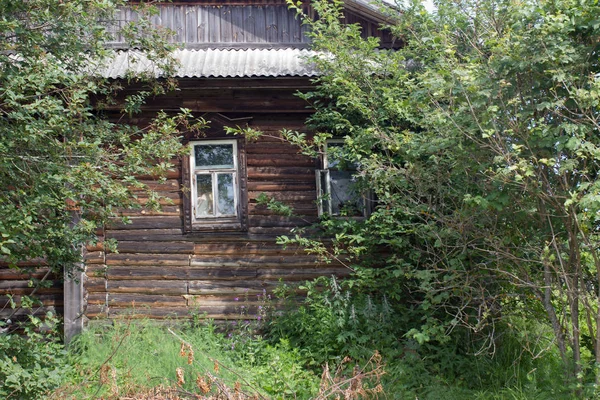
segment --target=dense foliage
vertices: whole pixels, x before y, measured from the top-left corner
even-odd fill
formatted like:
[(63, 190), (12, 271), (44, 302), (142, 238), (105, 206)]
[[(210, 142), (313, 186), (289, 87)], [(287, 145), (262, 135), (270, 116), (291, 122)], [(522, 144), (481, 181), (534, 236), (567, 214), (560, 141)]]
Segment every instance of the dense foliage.
[[(189, 113), (183, 112), (179, 115), (160, 115), (146, 127), (114, 123), (122, 114), (136, 111), (147, 96), (163, 93), (172, 82), (159, 83), (147, 76), (129, 76), (147, 89), (119, 103), (115, 102), (119, 85), (103, 78), (100, 71), (109, 63), (112, 51), (105, 48), (111, 32), (119, 29), (115, 16), (120, 1), (78, 0), (0, 1), (0, 261), (18, 269), (21, 261), (29, 261), (29, 265), (47, 264), (50, 268), (46, 277), (70, 272), (81, 262), (82, 246), (95, 241), (98, 229), (117, 215), (120, 209), (139, 206), (132, 189), (145, 194), (147, 207), (158, 206), (158, 199), (137, 180), (137, 176), (159, 175), (168, 169), (180, 150), (179, 127), (194, 128), (188, 121)], [(61, 330), (52, 312), (38, 316), (30, 315), (40, 310), (34, 296), (16, 296), (3, 299), (4, 320), (0, 320), (0, 396), (4, 398), (39, 398), (46, 391), (60, 384), (71, 367), (64, 357)], [(165, 45), (164, 32), (152, 30), (147, 18), (154, 10), (141, 3), (138, 9), (140, 21), (123, 26), (120, 33), (130, 41), (129, 45), (139, 48), (165, 72), (171, 71), (175, 64), (168, 56), (171, 47)], [(110, 122), (103, 114), (102, 107), (108, 103), (116, 110)], [(50, 284), (42, 279), (30, 281), (33, 294), (37, 291), (36, 285)]]
[(521, 351), (531, 360), (549, 351), (558, 354), (566, 378), (561, 387), (594, 393), (599, 377), (597, 366), (600, 359), (600, 264), (598, 226), (599, 213), (600, 103), (600, 7), (596, 1), (545, 0), (525, 2), (502, 0), (484, 1), (438, 2), (436, 11), (428, 14), (419, 3), (388, 10), (392, 30), (404, 46), (396, 52), (378, 48), (377, 38), (362, 39), (359, 25), (344, 25), (339, 3), (315, 2), (318, 20), (304, 19), (312, 27), (314, 47), (329, 55), (314, 60), (323, 73), (316, 81), (318, 89), (304, 96), (317, 110), (309, 122), (314, 130), (345, 138), (343, 157), (359, 167), (359, 175), (372, 188), (377, 200), (375, 211), (367, 220), (328, 219), (322, 225), (335, 239), (333, 252), (336, 257), (353, 256), (358, 279), (354, 283), (354, 293), (370, 293), (385, 297), (402, 322), (396, 325), (398, 344), (415, 342), (422, 356), (431, 359), (427, 346), (438, 353), (462, 336), (458, 352), (495, 355), (509, 336), (520, 338)]
[[(102, 110), (92, 108), (113, 101), (118, 85), (102, 78), (99, 71), (110, 61), (111, 52), (104, 45), (110, 37), (108, 28), (119, 29), (114, 17), (118, 1), (79, 0), (75, 1), (37, 0), (35, 1), (0, 1), (0, 159), (0, 253), (11, 262), (43, 258), (56, 272), (69, 267), (80, 260), (80, 245), (94, 240), (98, 227), (114, 216), (118, 208), (134, 206), (135, 202), (130, 189), (138, 185), (135, 176), (161, 173), (167, 169), (180, 146), (177, 128), (187, 117), (160, 115), (150, 126), (140, 127), (114, 123), (102, 117)], [(141, 4), (139, 9), (140, 21), (124, 26), (121, 33), (132, 41), (130, 45), (141, 49), (166, 72), (173, 70), (173, 62), (168, 56), (170, 48), (160, 40), (160, 32), (150, 30), (147, 18), (153, 10)], [(145, 97), (163, 92), (168, 85), (154, 83), (145, 77), (136, 77), (147, 82), (147, 90), (123, 101), (123, 112), (134, 112)], [(149, 206), (157, 205), (149, 195)]]

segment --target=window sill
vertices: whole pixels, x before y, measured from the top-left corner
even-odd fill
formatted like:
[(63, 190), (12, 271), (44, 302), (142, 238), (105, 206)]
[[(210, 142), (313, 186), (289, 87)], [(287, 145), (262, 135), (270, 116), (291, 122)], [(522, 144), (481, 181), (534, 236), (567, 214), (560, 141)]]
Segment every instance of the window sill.
[(244, 230), (242, 224), (238, 219), (210, 218), (203, 219), (193, 222), (191, 227), (192, 232), (212, 232), (235, 231), (240, 231)]

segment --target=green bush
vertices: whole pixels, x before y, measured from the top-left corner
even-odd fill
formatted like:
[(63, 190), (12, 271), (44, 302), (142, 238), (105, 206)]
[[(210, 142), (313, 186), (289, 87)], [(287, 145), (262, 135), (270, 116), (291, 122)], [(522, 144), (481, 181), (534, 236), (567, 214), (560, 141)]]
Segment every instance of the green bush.
[(19, 330), (0, 334), (0, 398), (13, 399), (39, 399), (44, 394), (60, 385), (63, 381), (64, 374), (72, 371), (72, 366), (68, 364), (65, 350), (58, 329), (58, 320), (53, 313), (48, 312), (43, 319), (33, 315), (29, 315), (27, 320), (19, 325)]

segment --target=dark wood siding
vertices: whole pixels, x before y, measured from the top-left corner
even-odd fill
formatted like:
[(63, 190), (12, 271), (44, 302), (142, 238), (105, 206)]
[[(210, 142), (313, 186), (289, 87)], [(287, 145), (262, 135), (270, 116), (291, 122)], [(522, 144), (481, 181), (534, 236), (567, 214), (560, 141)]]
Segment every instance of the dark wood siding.
[[(223, 127), (241, 120), (265, 134), (258, 140), (245, 142), (248, 226), (246, 230), (237, 232), (184, 232), (183, 196), (182, 187), (185, 183), (180, 162), (163, 183), (145, 178), (145, 183), (167, 199), (161, 211), (152, 211), (144, 209), (123, 211), (122, 215), (130, 217), (131, 223), (126, 225), (116, 222), (105, 229), (105, 238), (118, 240), (118, 253), (89, 252), (92, 262), (88, 263), (85, 287), (87, 294), (87, 317), (92, 318), (113, 318), (128, 314), (156, 318), (187, 317), (194, 313), (218, 319), (252, 318), (263, 303), (262, 294), (271, 292), (280, 282), (297, 282), (323, 275), (345, 276), (350, 271), (339, 263), (323, 264), (297, 247), (284, 248), (275, 243), (277, 235), (289, 233), (292, 228), (309, 224), (317, 220), (315, 176), (316, 160), (300, 154), (296, 147), (282, 140), (279, 133), (282, 129), (302, 130), (309, 111), (293, 94), (298, 88), (305, 89), (310, 86), (307, 79), (190, 80), (182, 82), (182, 90), (155, 101), (157, 105), (179, 107), (181, 103), (190, 105), (195, 115), (203, 115), (213, 123), (205, 138), (225, 138)], [(261, 192), (290, 206), (296, 211), (294, 217), (283, 217), (256, 202)], [(152, 114), (154, 107), (151, 103), (146, 113), (133, 122), (143, 125), (146, 117)], [(260, 102), (273, 101), (273, 105), (261, 107)], [(240, 104), (246, 104), (251, 112), (240, 110)], [(279, 109), (276, 105), (277, 99), (290, 99), (282, 102)], [(217, 105), (221, 114), (212, 114)], [(140, 202), (145, 198), (139, 193)]]
[[(151, 18), (153, 24), (168, 29), (174, 33), (170, 41), (176, 43), (181, 43), (191, 48), (200, 46), (213, 47), (223, 44), (233, 47), (237, 45), (247, 48), (253, 45), (276, 45), (297, 47), (308, 44), (309, 40), (306, 34), (306, 27), (301, 24), (294, 11), (288, 9), (287, 5), (216, 5), (180, 4), (162, 4), (159, 8), (159, 14)], [(131, 7), (121, 7), (117, 18), (120, 27), (138, 18), (136, 13)], [(120, 47), (125, 41), (122, 35), (118, 34), (119, 27), (113, 26), (108, 28), (113, 34), (113, 41), (108, 45)]]
[[(34, 303), (32, 310), (34, 315), (43, 315), (50, 311), (57, 313), (63, 313), (63, 294), (62, 279), (45, 267), (43, 261), (32, 260), (30, 262), (18, 264), (18, 269), (9, 267), (8, 263), (0, 262), (0, 319), (5, 320), (10, 317), (11, 321), (14, 322), (30, 313), (29, 310), (19, 308), (21, 304), (21, 300), (23, 296), (31, 296), (33, 293), (38, 302)], [(36, 287), (35, 282), (39, 282), (41, 279), (46, 283), (41, 287)], [(17, 307), (16, 309), (11, 308), (10, 296)]]
[[(183, 44), (188, 48), (206, 48), (225, 47), (230, 48), (277, 47), (307, 47), (310, 42), (307, 25), (303, 25), (294, 10), (289, 10), (287, 4), (252, 4), (238, 5), (229, 3), (225, 5), (213, 4), (192, 4), (178, 3), (160, 4), (158, 15), (152, 17), (152, 23), (173, 32), (170, 42)], [(362, 25), (362, 37), (380, 37), (383, 47), (401, 46), (394, 41), (389, 31), (380, 29), (379, 22), (364, 17), (353, 11), (344, 11), (345, 23)], [(118, 34), (119, 30), (130, 21), (135, 21), (138, 17), (136, 11), (130, 7), (121, 7), (117, 16), (118, 26), (108, 26), (114, 39), (107, 45), (117, 47), (125, 47), (125, 42), (123, 35)]]

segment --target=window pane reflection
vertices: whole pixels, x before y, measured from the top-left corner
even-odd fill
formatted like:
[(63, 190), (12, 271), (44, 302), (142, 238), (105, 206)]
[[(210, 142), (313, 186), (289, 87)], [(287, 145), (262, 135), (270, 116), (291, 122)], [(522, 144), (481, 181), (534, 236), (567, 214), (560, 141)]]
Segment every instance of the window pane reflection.
[(330, 170), (330, 176), (331, 200), (332, 214), (336, 215), (361, 216), (364, 208), (364, 203), (362, 197), (357, 193), (354, 179), (351, 171), (340, 171)]
[(233, 145), (231, 144), (208, 144), (206, 145), (195, 145), (194, 149), (196, 169), (234, 168)]
[(218, 213), (222, 215), (231, 215), (235, 214), (234, 187), (234, 183), (233, 174), (218, 174), (217, 180), (218, 190), (218, 202), (217, 200)]
[(207, 174), (206, 175), (196, 175), (196, 182), (197, 194), (196, 215), (197, 217), (214, 216), (213, 205), (212, 182), (212, 176)]

